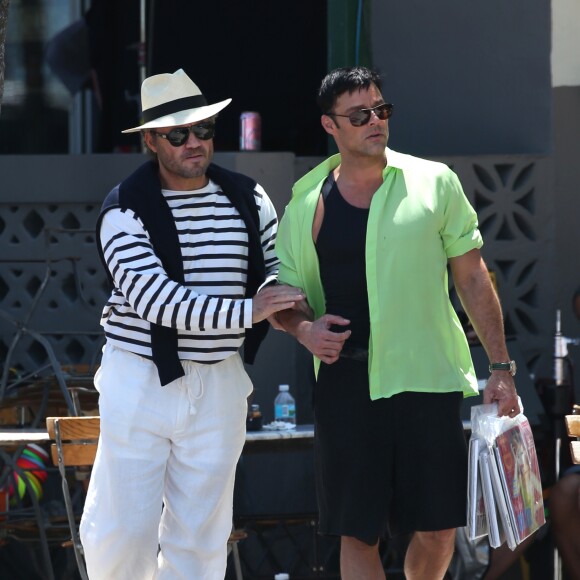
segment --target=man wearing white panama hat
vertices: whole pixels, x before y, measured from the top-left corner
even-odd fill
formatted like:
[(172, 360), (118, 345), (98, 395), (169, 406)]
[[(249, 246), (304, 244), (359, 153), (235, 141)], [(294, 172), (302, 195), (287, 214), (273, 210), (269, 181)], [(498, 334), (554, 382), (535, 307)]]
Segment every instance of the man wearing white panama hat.
[(231, 98), (211, 105), (182, 69), (172, 74), (160, 74), (145, 79), (141, 90), (143, 123), (124, 132), (141, 132), (146, 146), (156, 159), (142, 165), (107, 196), (97, 224), (99, 250), (114, 289), (101, 317), (107, 340), (95, 384), (100, 394), (101, 436), (80, 528), (90, 580), (141, 579), (223, 579), (226, 567), (226, 543), (231, 528), (234, 472), (245, 438), (246, 399), (253, 388), (238, 351), (244, 343), (244, 359), (251, 363), (267, 328), (266, 317), (302, 302), (303, 292), (286, 285), (266, 285), (276, 277), (278, 263), (273, 249), (278, 224), (274, 208), (262, 187), (250, 178), (211, 164), (216, 114), (230, 103)]

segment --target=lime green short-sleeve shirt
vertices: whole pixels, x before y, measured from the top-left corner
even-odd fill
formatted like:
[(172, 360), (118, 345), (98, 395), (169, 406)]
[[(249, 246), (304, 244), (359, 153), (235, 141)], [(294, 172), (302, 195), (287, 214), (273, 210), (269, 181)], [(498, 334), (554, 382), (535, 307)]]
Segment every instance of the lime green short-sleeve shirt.
[[(366, 271), (370, 317), (369, 367), (370, 395), (373, 400), (406, 391), (425, 392), (461, 391), (467, 396), (478, 394), (477, 381), (467, 341), (459, 320), (449, 300), (447, 267), (448, 259), (482, 246), (483, 242), (477, 226), (477, 216), (465, 195), (457, 176), (444, 164), (421, 159), (386, 149), (387, 165), (383, 172), (383, 184), (373, 196), (368, 219), (366, 243)], [(295, 184), (292, 198), (280, 223), (276, 247), (280, 262), (279, 281), (304, 289), (317, 318), (325, 313), (325, 304), (316, 251), (312, 238), (312, 225), (321, 187), (328, 173), (340, 164), (340, 155), (335, 155), (316, 167)]]

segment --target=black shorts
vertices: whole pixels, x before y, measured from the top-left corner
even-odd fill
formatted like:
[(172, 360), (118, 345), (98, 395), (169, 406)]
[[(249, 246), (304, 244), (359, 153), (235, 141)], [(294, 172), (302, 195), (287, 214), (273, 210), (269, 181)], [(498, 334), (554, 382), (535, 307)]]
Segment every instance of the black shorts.
[(342, 358), (332, 365), (321, 364), (314, 395), (315, 421), (316, 482), (320, 516), (320, 532), (324, 534), (355, 537), (373, 546), (380, 537), (417, 531), (431, 531), (460, 527), (466, 525), (467, 477), (467, 445), (460, 414), (462, 392), (440, 394), (407, 392), (374, 401), (370, 400), (367, 363)]

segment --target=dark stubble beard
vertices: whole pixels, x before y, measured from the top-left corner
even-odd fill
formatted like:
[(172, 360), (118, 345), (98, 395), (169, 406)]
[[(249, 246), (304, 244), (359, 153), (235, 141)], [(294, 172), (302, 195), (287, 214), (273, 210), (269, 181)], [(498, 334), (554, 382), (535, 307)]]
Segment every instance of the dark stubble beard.
[[(205, 175), (208, 166), (210, 162), (209, 158), (205, 156), (204, 160), (199, 162), (192, 166), (184, 163), (181, 163), (177, 160), (165, 160), (165, 164), (168, 170), (183, 178), (189, 179), (190, 178), (196, 178)], [(203, 155), (207, 155), (207, 152), (203, 151)]]

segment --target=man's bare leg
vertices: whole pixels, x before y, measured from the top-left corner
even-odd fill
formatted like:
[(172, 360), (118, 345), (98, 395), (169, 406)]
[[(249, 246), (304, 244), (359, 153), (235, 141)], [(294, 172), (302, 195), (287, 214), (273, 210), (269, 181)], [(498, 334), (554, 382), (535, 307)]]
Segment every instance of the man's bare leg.
[(340, 565), (342, 580), (385, 580), (386, 576), (379, 556), (378, 543), (371, 546), (353, 537), (341, 536), (341, 542)]
[(455, 535), (455, 529), (438, 531), (428, 532), (415, 532), (409, 545), (406, 555), (404, 568), (406, 580), (442, 580), (449, 566), (454, 551)]

